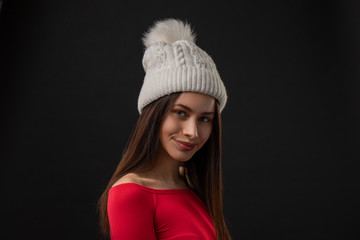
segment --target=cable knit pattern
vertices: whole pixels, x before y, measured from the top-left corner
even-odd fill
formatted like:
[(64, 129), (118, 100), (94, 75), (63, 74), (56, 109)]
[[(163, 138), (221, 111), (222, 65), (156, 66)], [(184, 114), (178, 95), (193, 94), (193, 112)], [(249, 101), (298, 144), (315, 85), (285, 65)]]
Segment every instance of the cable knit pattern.
[[(220, 104), (220, 111), (222, 111), (227, 101), (227, 95), (225, 87), (216, 68), (216, 65), (210, 56), (193, 42), (194, 36), (186, 36), (191, 32), (188, 28), (189, 26), (178, 20), (170, 19), (171, 20), (160, 21), (145, 35), (151, 40), (144, 39), (144, 43), (148, 46), (143, 57), (143, 66), (146, 73), (142, 87), (138, 99), (138, 108), (139, 114), (146, 105), (163, 96), (173, 93), (190, 91), (202, 93), (212, 96), (218, 100)], [(181, 32), (180, 39), (173, 42), (165, 42), (160, 39), (177, 39), (176, 33)], [(156, 34), (161, 30), (161, 35), (156, 43)], [(172, 36), (166, 36), (168, 31)], [(178, 32), (171, 32), (173, 28)]]

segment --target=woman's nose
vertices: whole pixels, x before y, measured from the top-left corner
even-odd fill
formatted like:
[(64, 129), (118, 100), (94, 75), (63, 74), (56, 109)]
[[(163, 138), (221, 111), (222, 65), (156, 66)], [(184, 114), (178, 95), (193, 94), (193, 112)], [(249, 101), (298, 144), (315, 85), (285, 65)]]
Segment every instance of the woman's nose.
[(198, 128), (196, 120), (190, 119), (187, 122), (186, 120), (183, 130), (183, 134), (191, 139), (197, 138), (198, 136)]

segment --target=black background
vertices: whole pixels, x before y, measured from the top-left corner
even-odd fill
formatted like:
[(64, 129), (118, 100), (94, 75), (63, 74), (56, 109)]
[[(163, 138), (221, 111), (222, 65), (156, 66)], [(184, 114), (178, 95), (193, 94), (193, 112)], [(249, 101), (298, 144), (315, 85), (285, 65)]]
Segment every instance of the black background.
[(2, 239), (100, 239), (97, 224), (96, 203), (119, 160), (130, 133), (138, 116), (137, 99), (144, 75), (141, 63), (144, 48), (141, 41), (142, 34), (156, 20), (172, 17), (188, 21), (197, 33), (197, 44), (213, 58), (228, 91), (229, 101), (222, 114), (223, 126), (223, 167), (225, 216), (234, 239), (359, 239), (359, 197), (359, 142), (357, 133), (359, 126), (359, 93), (360, 7), (357, 1), (158, 1), (104, 1), (96, 0), (60, 1), (4, 1), (0, 14), (1, 60), (1, 196)]

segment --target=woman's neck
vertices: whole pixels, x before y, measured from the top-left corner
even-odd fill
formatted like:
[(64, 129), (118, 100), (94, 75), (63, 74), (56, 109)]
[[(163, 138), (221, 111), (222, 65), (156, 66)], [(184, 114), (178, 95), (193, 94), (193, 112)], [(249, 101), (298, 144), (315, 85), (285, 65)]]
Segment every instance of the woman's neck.
[(137, 174), (142, 177), (149, 185), (155, 188), (188, 188), (185, 182), (183, 177), (180, 173), (180, 162), (174, 159), (166, 152), (162, 149), (155, 160), (156, 162), (155, 166), (151, 170)]
[(161, 149), (156, 160), (156, 162), (155, 166), (152, 171), (156, 177), (160, 180), (161, 180), (170, 184), (178, 184), (178, 183), (183, 181), (179, 171), (180, 163), (181, 162), (177, 161), (170, 156), (167, 152), (162, 149)]

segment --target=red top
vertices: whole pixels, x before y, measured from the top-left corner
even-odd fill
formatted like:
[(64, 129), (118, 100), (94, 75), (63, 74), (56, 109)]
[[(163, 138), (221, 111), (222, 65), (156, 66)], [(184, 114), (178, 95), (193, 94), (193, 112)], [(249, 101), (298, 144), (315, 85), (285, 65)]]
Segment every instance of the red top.
[(133, 183), (125, 183), (114, 186), (109, 190), (108, 201), (108, 214), (110, 226), (111, 240), (160, 240), (164, 239), (179, 240), (215, 240), (215, 234), (211, 218), (205, 205), (200, 199), (192, 190), (180, 189), (154, 189)]

